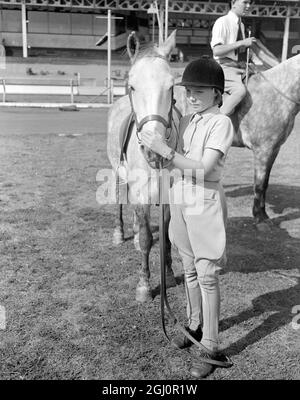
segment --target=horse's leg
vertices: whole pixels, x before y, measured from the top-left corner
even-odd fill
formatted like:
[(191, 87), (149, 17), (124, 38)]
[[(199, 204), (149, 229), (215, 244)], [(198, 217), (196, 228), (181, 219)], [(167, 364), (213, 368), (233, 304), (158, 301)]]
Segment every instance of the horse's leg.
[(118, 207), (117, 211), (117, 215), (115, 219), (115, 227), (113, 235), (113, 244), (118, 245), (124, 242), (124, 232), (123, 213), (123, 209), (122, 204), (119, 204)]
[(139, 241), (139, 224), (137, 216), (135, 210), (134, 212), (134, 220), (133, 225), (134, 241), (134, 245), (137, 251), (141, 251), (141, 249)]
[(152, 294), (149, 279), (150, 279), (149, 260), (149, 254), (153, 243), (153, 239), (149, 223), (150, 205), (135, 205), (135, 211), (137, 222), (139, 227), (138, 234), (140, 250), (142, 254), (142, 263), (139, 270), (139, 281), (137, 285), (136, 292), (136, 300), (140, 302), (144, 302), (148, 300), (152, 300)]
[(169, 239), (168, 231), (170, 220), (170, 209), (169, 205), (166, 205), (164, 209), (164, 213), (165, 233), (165, 244), (166, 264), (166, 287), (172, 287), (176, 286), (176, 282), (172, 268), (171, 247), (171, 243)]
[(280, 148), (280, 146), (274, 148), (265, 155), (262, 150), (254, 151), (254, 167), (255, 171), (254, 178), (254, 200), (252, 212), (256, 223), (260, 223), (265, 221), (269, 219), (269, 218), (265, 210), (266, 191), (268, 187), (269, 179), (271, 170)]

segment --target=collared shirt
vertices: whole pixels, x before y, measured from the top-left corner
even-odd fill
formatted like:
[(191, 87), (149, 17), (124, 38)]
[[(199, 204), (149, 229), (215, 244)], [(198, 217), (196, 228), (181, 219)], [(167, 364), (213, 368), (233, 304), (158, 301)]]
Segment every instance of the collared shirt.
[[(188, 124), (182, 135), (182, 152), (185, 157), (197, 161), (201, 161), (206, 148), (209, 148), (221, 151), (224, 154), (219, 159), (216, 165), (209, 175), (204, 179), (210, 181), (219, 181), (221, 178), (226, 156), (230, 147), (231, 146), (234, 134), (234, 129), (230, 118), (220, 113), (218, 106), (214, 106), (202, 113), (195, 113), (184, 117), (183, 119), (187, 119)], [(184, 127), (184, 123), (180, 125)]]
[[(212, 48), (219, 44), (224, 45), (235, 43), (237, 39), (239, 24), (239, 18), (234, 12), (230, 10), (226, 15), (219, 18), (215, 21), (212, 31), (211, 48)], [(221, 57), (219, 56), (213, 56), (217, 60), (224, 57), (229, 58), (235, 61), (238, 61), (238, 56), (233, 49), (232, 51)], [(245, 30), (244, 25), (241, 21), (241, 28), (243, 37), (245, 38)]]

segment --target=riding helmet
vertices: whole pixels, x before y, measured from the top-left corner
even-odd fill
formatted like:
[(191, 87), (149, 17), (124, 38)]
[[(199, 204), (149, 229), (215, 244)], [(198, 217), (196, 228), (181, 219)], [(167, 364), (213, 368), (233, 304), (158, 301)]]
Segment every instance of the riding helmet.
[(178, 85), (185, 86), (196, 86), (213, 87), (219, 89), (223, 95), (224, 89), (224, 73), (222, 68), (214, 59), (210, 58), (202, 58), (193, 61), (188, 64), (185, 69), (183, 73), (182, 80)]

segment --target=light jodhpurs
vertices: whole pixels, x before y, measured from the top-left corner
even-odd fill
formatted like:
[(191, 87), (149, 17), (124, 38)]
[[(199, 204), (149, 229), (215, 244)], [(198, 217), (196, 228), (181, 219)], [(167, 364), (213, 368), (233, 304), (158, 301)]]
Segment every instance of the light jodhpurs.
[(223, 98), (223, 104), (220, 109), (221, 113), (230, 116), (234, 111), (236, 106), (239, 104), (246, 94), (246, 88), (242, 81), (242, 76), (244, 72), (243, 69), (226, 66), (221, 64), (222, 68), (224, 72), (225, 80), (225, 95)]
[(205, 182), (204, 199), (204, 209), (202, 213), (198, 215), (188, 215), (187, 208), (184, 204), (170, 204), (171, 218), (169, 230), (169, 234), (171, 242), (178, 251), (181, 257), (184, 269), (187, 300), (187, 314), (189, 322), (189, 327), (194, 331), (203, 321), (203, 335), (201, 343), (209, 349), (214, 350), (218, 349), (218, 332), (220, 305), (220, 296), (218, 276), (221, 269), (221, 265), (225, 252), (226, 241), (225, 226), (225, 222), (227, 214), (225, 196), (221, 184), (214, 182)]

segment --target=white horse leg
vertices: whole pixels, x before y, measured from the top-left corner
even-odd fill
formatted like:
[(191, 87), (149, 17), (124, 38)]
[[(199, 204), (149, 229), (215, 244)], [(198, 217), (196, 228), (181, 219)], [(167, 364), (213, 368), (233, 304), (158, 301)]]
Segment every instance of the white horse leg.
[(134, 244), (135, 248), (137, 251), (141, 251), (141, 249), (139, 241), (139, 226), (137, 216), (134, 210), (134, 221), (133, 225), (134, 239)]
[(116, 226), (114, 230), (113, 237), (113, 244), (116, 245), (122, 244), (124, 241), (124, 227), (122, 209), (122, 204), (119, 204), (118, 206), (118, 210), (117, 215), (115, 220), (115, 224)]
[(144, 302), (152, 300), (152, 294), (150, 285), (149, 254), (152, 246), (153, 240), (152, 235), (149, 224), (149, 214), (150, 206), (148, 205), (144, 206), (140, 205), (135, 207), (136, 220), (139, 226), (139, 243), (142, 255), (142, 263), (139, 270), (139, 281), (137, 285), (136, 292), (136, 300), (140, 302)]

